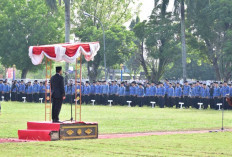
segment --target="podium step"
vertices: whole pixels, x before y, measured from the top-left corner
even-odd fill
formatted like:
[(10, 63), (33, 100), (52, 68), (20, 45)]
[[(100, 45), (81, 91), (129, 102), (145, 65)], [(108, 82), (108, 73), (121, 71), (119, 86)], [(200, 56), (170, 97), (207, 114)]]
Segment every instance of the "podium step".
[(27, 122), (27, 129), (30, 130), (48, 130), (55, 131), (59, 131), (60, 127), (60, 123), (44, 122)]
[(19, 139), (24, 140), (28, 140), (45, 141), (50, 141), (59, 140), (59, 133), (58, 131), (44, 130), (18, 130), (18, 135)]

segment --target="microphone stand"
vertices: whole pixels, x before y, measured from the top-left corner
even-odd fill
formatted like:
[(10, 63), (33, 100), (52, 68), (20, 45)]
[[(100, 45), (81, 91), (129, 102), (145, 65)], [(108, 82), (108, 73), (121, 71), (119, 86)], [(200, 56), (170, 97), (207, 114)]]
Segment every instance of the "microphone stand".
[(70, 102), (71, 100), (70, 104), (71, 102), (71, 119), (70, 119), (72, 123), (73, 119), (72, 108), (72, 98), (73, 100), (72, 93), (72, 83), (71, 85), (71, 97)]
[(224, 96), (223, 98), (222, 111), (222, 126), (221, 131), (225, 130), (224, 129), (224, 122), (223, 124), (224, 118)]

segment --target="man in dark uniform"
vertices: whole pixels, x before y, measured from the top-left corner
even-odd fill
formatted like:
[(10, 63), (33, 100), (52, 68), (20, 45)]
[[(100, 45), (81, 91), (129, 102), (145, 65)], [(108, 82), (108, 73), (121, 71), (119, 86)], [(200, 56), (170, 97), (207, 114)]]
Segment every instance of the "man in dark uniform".
[(53, 123), (59, 123), (59, 114), (61, 109), (62, 103), (62, 102), (65, 98), (64, 81), (64, 79), (62, 75), (62, 67), (56, 67), (56, 73), (51, 79), (51, 88), (52, 96), (51, 96), (53, 101), (52, 102), (52, 117)]

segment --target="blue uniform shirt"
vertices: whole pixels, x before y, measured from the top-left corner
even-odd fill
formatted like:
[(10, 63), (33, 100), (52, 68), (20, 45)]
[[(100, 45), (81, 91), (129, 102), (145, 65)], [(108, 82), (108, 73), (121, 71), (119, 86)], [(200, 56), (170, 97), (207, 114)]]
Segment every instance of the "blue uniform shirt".
[(157, 90), (157, 96), (164, 96), (165, 94), (165, 87), (158, 87)]
[(3, 90), (3, 85), (5, 84), (1, 83), (0, 86), (0, 92), (4, 91)]
[(143, 97), (144, 95), (144, 88), (142, 87), (143, 88), (139, 88), (141, 87), (137, 88), (137, 96), (139, 97)]
[(91, 85), (90, 88), (90, 92), (91, 94), (95, 94), (95, 85)]
[(136, 95), (136, 87), (134, 86), (130, 86), (130, 95)]
[(113, 85), (113, 89), (112, 93), (114, 94), (118, 94), (118, 92), (119, 86), (117, 85)]
[(84, 90), (83, 94), (88, 95), (90, 94), (90, 86), (88, 85), (87, 87), (85, 84), (84, 89)]
[(3, 92), (6, 93), (10, 92), (10, 86), (8, 84), (4, 84), (3, 87)]
[(100, 94), (101, 90), (100, 92), (100, 85), (96, 85), (95, 88), (95, 92), (96, 94)]
[(200, 95), (201, 97), (201, 90), (203, 88), (197, 85), (196, 87), (195, 85), (195, 96), (199, 97)]
[(33, 87), (33, 93), (39, 93), (39, 85), (38, 84), (34, 84)]
[(228, 94), (230, 94), (230, 90), (229, 86), (222, 86), (221, 91), (221, 96), (224, 97)]
[(209, 92), (209, 88), (205, 87), (207, 88), (201, 88), (201, 97), (204, 98), (209, 98), (210, 94)]
[(107, 85), (104, 84), (102, 87), (102, 94), (108, 94), (109, 92), (109, 85), (105, 84)]
[(214, 90), (213, 97), (220, 97), (221, 95), (221, 91), (220, 87), (214, 87)]
[(156, 86), (151, 86), (150, 89), (151, 87), (150, 92), (151, 90), (151, 96), (155, 96), (157, 92), (157, 90)]
[(19, 87), (19, 92), (25, 92), (25, 85), (24, 84), (20, 84)]
[(189, 96), (190, 94), (190, 86), (188, 85), (184, 85), (183, 88), (183, 96)]
[(125, 88), (126, 87), (122, 86), (120, 88), (119, 86), (119, 91), (118, 92), (119, 96), (124, 96), (125, 94)]
[(33, 92), (33, 86), (31, 85), (29, 86), (28, 84), (27, 93), (28, 94), (32, 94)]
[(181, 97), (182, 95), (182, 91), (181, 87), (176, 87), (174, 91), (174, 96), (177, 97)]
[(169, 97), (173, 97), (174, 95), (174, 88), (173, 87), (169, 87), (168, 90), (167, 94), (168, 94)]
[(151, 87), (147, 87), (146, 89), (146, 93), (145, 96), (151, 96)]
[(232, 87), (230, 87), (230, 96), (232, 96)]

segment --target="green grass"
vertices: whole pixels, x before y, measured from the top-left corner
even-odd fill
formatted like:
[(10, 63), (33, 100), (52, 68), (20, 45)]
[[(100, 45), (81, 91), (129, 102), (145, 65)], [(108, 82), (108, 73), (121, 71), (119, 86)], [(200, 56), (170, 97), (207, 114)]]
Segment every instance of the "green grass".
[(0, 144), (0, 156), (6, 157), (11, 156), (15, 156), (22, 157), (27, 156), (31, 156), (54, 157), (52, 156), (61, 157), (77, 156), (79, 157), (84, 156), (89, 157), (128, 156), (148, 156), (146, 157), (155, 156), (171, 156), (169, 157), (178, 156), (209, 156), (211, 157), (232, 156), (232, 147), (231, 143), (232, 135), (231, 133), (206, 133), (204, 134), (173, 135), (151, 136), (130, 138), (112, 139), (83, 140), (75, 141), (67, 141), (24, 143), (12, 143)]
[[(99, 134), (112, 133), (141, 132), (156, 131), (184, 130), (205, 129), (213, 129), (215, 128), (220, 129), (221, 125), (221, 112), (213, 110), (179, 109), (171, 109), (167, 108), (163, 109), (159, 108), (154, 108), (154, 109), (146, 107), (141, 108), (137, 107), (129, 108), (125, 106), (123, 107), (117, 106), (113, 107), (105, 106), (97, 106), (83, 105), (82, 110), (82, 121), (97, 122), (99, 123)], [(0, 116), (0, 138), (17, 137), (17, 129), (26, 129), (26, 121), (44, 121), (44, 104), (21, 103), (3, 102), (2, 105), (2, 113)], [(65, 120), (70, 119), (70, 105), (63, 105), (60, 117), (61, 117), (61, 120)], [(224, 124), (226, 128), (232, 128), (232, 111), (225, 111), (225, 119)]]

